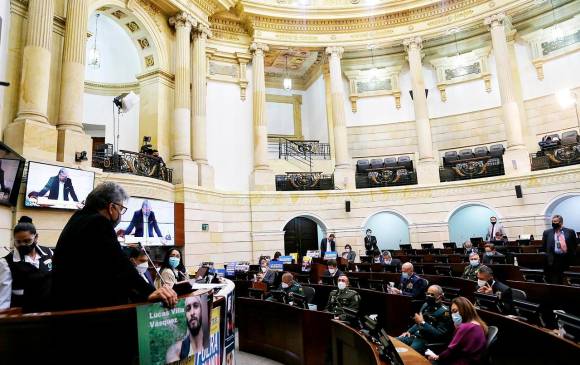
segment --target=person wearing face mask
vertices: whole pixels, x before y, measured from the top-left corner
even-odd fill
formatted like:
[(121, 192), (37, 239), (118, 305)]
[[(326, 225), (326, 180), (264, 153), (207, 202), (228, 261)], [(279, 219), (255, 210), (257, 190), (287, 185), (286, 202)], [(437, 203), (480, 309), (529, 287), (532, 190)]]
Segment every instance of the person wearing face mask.
[(442, 302), (444, 295), (442, 288), (437, 285), (431, 285), (428, 289), (426, 297), (426, 301), (421, 308), (420, 313), (415, 313), (414, 318), (415, 324), (397, 338), (420, 353), (424, 353), (426, 349), (426, 343), (443, 342), (447, 343), (450, 339), (454, 329), (452, 320), (450, 314), (449, 307), (445, 306)]
[(513, 305), (512, 290), (509, 286), (494, 279), (493, 272), (491, 268), (482, 264), (477, 274), (477, 283), (478, 287), (477, 292), (480, 293), (497, 296), (499, 300), (499, 308), (503, 314), (507, 315), (513, 313)]
[[(281, 279), (281, 283), (277, 290), (282, 291), (287, 295), (291, 297), (291, 294), (298, 294), (303, 296), (304, 294), (303, 290), (301, 285), (295, 281), (291, 273), (284, 273)], [(271, 296), (268, 300), (275, 300)], [(291, 301), (291, 299), (288, 300)]]
[(38, 235), (31, 220), (22, 219), (13, 229), (14, 245), (15, 249), (2, 259), (0, 259), (0, 309), (6, 309), (10, 307), (22, 307), (24, 312), (30, 312), (41, 311), (49, 308), (45, 306), (49, 299), (53, 251), (49, 248), (38, 245)]
[(547, 281), (553, 284), (562, 284), (562, 273), (567, 270), (573, 261), (576, 253), (577, 240), (575, 231), (563, 226), (563, 217), (555, 214), (552, 218), (552, 228), (548, 229), (543, 232), (542, 245), (541, 251), (547, 253), (547, 260), (545, 269)]
[(261, 260), (260, 258), (260, 271), (256, 277), (257, 281), (259, 282), (263, 282), (270, 286), (271, 285), (273, 285), (276, 278), (276, 272), (270, 269), (268, 260), (266, 258), (262, 258)]
[(380, 252), (379, 247), (378, 249), (377, 241), (376, 237), (372, 235), (372, 230), (367, 228), (366, 233), (366, 234), (364, 238), (364, 243), (366, 251), (366, 255), (368, 256), (372, 256), (373, 252), (378, 251)]
[(494, 244), (490, 243), (489, 243), (485, 245), (485, 252), (483, 258), (483, 264), (494, 264), (494, 258), (502, 258), (506, 257), (502, 254), (496, 251), (495, 246)]
[(409, 262), (402, 265), (401, 272), (401, 278), (399, 288), (390, 288), (388, 293), (395, 294), (399, 294), (403, 295), (410, 296), (414, 299), (421, 300), (425, 298), (425, 293), (427, 285), (427, 281), (415, 273), (413, 265)]
[(437, 355), (436, 354), (428, 355), (429, 361), (435, 361), (439, 364), (460, 365), (481, 364), (487, 347), (487, 338), (488, 328), (485, 322), (481, 319), (472, 303), (466, 297), (457, 297), (452, 300), (451, 310), (451, 314), (455, 329), (454, 335), (446, 350)]
[(465, 268), (461, 278), (469, 280), (476, 281), (477, 279), (477, 274), (481, 266), (479, 254), (475, 252), (472, 252), (469, 256), (469, 263)]
[(354, 261), (356, 257), (356, 252), (353, 251), (351, 246), (350, 244), (346, 244), (345, 247), (343, 254), (342, 252), (342, 257), (347, 260), (348, 260), (349, 263), (354, 262)]
[[(337, 264), (336, 260), (328, 260), (327, 263), (327, 268), (328, 269), (323, 272), (322, 276), (325, 277), (336, 278), (333, 280), (335, 280), (342, 275), (344, 275), (342, 271), (337, 268)], [(320, 280), (318, 284), (322, 284), (322, 280)]]
[(401, 261), (400, 259), (392, 258), (390, 251), (386, 250), (384, 251), (383, 251), (381, 256), (380, 259), (380, 263), (384, 265), (390, 265), (400, 267), (401, 265)]
[[(69, 310), (120, 305), (129, 303), (130, 299), (134, 297), (136, 301), (162, 301), (171, 308), (177, 301), (177, 294), (171, 289), (165, 286), (156, 290), (144, 281), (122, 250), (117, 238), (115, 229), (126, 209), (123, 204), (130, 198), (121, 186), (112, 182), (106, 182), (99, 185), (87, 196), (84, 208), (74, 213), (63, 229), (57, 243), (53, 260), (52, 291), (51, 292), (53, 310)], [(94, 262), (87, 262), (88, 258), (95, 258)]]
[(506, 235), (505, 229), (503, 225), (497, 221), (497, 217), (493, 216), (491, 217), (490, 218), (490, 223), (488, 227), (486, 237), (486, 241), (490, 241), (494, 239), (496, 233), (499, 233), (502, 237)]
[(350, 309), (358, 313), (361, 299), (359, 293), (349, 288), (349, 278), (345, 275), (340, 275), (338, 278), (338, 289), (331, 291), (325, 311), (328, 312), (333, 313), (335, 319), (345, 320), (349, 320), (349, 315), (345, 312), (344, 308)]
[(173, 248), (167, 251), (160, 269), (160, 276), (163, 280), (158, 277), (155, 281), (155, 287), (159, 288), (166, 285), (171, 287), (177, 283), (188, 279), (185, 273), (186, 269), (181, 260), (181, 255), (180, 251), (175, 248)]
[(131, 248), (128, 255), (129, 259), (136, 269), (141, 277), (152, 286), (154, 285), (154, 281), (151, 275), (148, 270), (149, 262), (146, 254), (143, 249), (137, 248)]

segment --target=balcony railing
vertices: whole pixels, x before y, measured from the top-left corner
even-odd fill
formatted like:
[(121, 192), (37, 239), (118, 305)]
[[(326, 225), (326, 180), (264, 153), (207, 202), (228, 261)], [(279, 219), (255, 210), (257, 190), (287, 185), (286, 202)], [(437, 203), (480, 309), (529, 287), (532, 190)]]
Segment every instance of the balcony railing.
[(553, 148), (546, 149), (530, 155), (532, 171), (548, 169), (577, 164), (580, 164), (580, 143), (574, 143), (576, 144), (558, 145)]
[(166, 166), (162, 159), (154, 156), (128, 151), (121, 150), (117, 153), (113, 153), (111, 147), (94, 152), (92, 160), (92, 166), (101, 169), (106, 172), (125, 173), (153, 178), (169, 182), (172, 182), (172, 170)]
[(446, 166), (440, 167), (440, 181), (442, 182), (463, 180), (480, 178), (505, 175), (502, 157), (483, 156), (464, 160), (459, 160), (451, 162)]
[(410, 185), (417, 184), (417, 178), (416, 171), (403, 168), (387, 168), (370, 169), (365, 172), (360, 172), (356, 174), (356, 189), (365, 188)]
[(316, 140), (294, 141), (284, 138), (279, 138), (279, 159), (286, 159), (284, 160), (293, 159), (309, 166), (310, 171), (312, 167), (312, 159), (331, 159), (330, 150), (330, 145), (327, 143), (321, 143)]
[(334, 176), (331, 174), (324, 174), (321, 172), (287, 172), (286, 175), (276, 175), (276, 191), (290, 191), (313, 190), (334, 190)]

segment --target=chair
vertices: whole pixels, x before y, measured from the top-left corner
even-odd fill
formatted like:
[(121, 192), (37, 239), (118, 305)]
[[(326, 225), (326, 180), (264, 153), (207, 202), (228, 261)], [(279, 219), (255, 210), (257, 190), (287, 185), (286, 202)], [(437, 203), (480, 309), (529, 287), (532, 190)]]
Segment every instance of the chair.
[(474, 149), (474, 153), (475, 157), (484, 157), (488, 155), (489, 151), (487, 146), (479, 146), (481, 147), (477, 147)]
[(370, 168), (373, 169), (379, 169), (384, 167), (382, 159), (372, 159), (370, 162)]
[(395, 157), (388, 157), (384, 159), (384, 166), (387, 167), (396, 167), (397, 165), (397, 158)]
[(358, 174), (359, 173), (365, 173), (370, 167), (369, 161), (365, 159), (366, 160), (357, 160), (356, 169)]
[(465, 160), (473, 158), (474, 156), (472, 149), (468, 148), (469, 149), (463, 149), (459, 151), (459, 156), (460, 160)]
[(308, 274), (295, 274), (295, 277), (298, 282), (302, 284), (311, 284), (310, 279), (310, 275)]
[(532, 324), (537, 325), (541, 327), (545, 327), (545, 322), (544, 322), (541, 310), (541, 305), (539, 304), (529, 302), (525, 300), (514, 299), (512, 303), (514, 308), (515, 312), (520, 319)]
[(444, 166), (449, 165), (453, 162), (458, 160), (459, 158), (459, 157), (456, 151), (448, 151), (444, 153), (443, 162)]
[(562, 135), (562, 139), (561, 141), (562, 145), (569, 145), (578, 143), (580, 140), (580, 136), (579, 136), (577, 131), (575, 130), (571, 130), (573, 131), (568, 131), (563, 133)]
[(497, 339), (498, 331), (498, 327), (494, 326), (488, 326), (488, 330), (486, 348), (486, 354), (484, 358), (487, 360), (488, 364), (492, 364), (493, 362), (490, 355), (490, 349), (496, 341)]
[(491, 146), (490, 147), (490, 155), (493, 157), (500, 157), (504, 155), (505, 149), (503, 145), (501, 144), (496, 144)]
[(307, 301), (310, 305), (313, 301), (315, 296), (315, 289), (311, 287), (307, 286), (303, 286), (302, 288)]
[(443, 242), (443, 247), (446, 248), (452, 248), (452, 249), (456, 248), (456, 243), (454, 242)]
[(378, 291), (385, 292), (384, 283), (382, 280), (378, 280), (370, 279), (368, 281), (368, 288), (372, 290)]
[(527, 300), (527, 294), (522, 290), (514, 288), (510, 288), (512, 289), (512, 298), (515, 300), (523, 300), (523, 301)]
[(355, 277), (350, 277), (349, 275), (349, 278), (350, 286), (356, 288), (360, 288), (360, 283), (359, 278)]
[(413, 164), (411, 158), (408, 156), (400, 156), (398, 159), (398, 165), (404, 167), (408, 170), (412, 170), (413, 168)]
[(399, 244), (400, 249), (403, 250), (408, 250), (412, 248), (412, 245), (410, 244)]

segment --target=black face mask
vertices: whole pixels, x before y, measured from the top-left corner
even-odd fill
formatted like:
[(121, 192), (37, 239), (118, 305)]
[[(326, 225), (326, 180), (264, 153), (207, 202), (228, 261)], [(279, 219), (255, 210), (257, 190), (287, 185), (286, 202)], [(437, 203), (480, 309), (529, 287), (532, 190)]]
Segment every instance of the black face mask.
[(437, 304), (437, 300), (434, 296), (428, 295), (426, 297), (426, 303), (430, 306), (435, 306)]
[(552, 223), (553, 230), (554, 229), (558, 229), (560, 228), (560, 224), (558, 223)]
[(31, 253), (36, 246), (36, 242), (33, 243), (29, 245), (19, 246), (17, 249), (21, 257), (23, 257)]
[(494, 221), (492, 221), (491, 224), (494, 225), (497, 223)]

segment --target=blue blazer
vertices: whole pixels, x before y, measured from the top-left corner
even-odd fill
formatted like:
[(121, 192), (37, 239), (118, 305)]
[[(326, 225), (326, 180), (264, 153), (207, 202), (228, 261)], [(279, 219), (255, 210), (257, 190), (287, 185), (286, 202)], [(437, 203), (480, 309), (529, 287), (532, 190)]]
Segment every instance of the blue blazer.
[[(130, 235), (134, 228), (135, 230), (135, 237), (144, 237), (143, 218), (143, 213), (141, 209), (137, 210), (139, 211), (135, 211), (132, 219), (128, 227), (126, 228), (125, 233), (126, 235)], [(149, 212), (148, 225), (148, 237), (154, 237), (153, 230), (155, 231), (158, 237), (162, 237), (162, 234), (159, 228), (153, 211)]]

